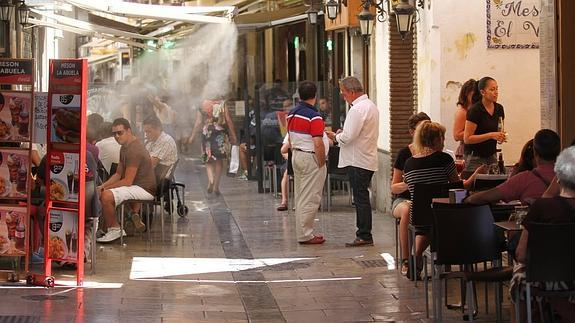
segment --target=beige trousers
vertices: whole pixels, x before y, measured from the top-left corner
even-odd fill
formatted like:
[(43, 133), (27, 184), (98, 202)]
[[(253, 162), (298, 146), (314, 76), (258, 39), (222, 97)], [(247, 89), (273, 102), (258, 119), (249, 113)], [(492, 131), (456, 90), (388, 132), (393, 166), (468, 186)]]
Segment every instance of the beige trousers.
[(327, 170), (325, 164), (322, 168), (318, 168), (318, 166), (315, 155), (311, 153), (294, 150), (292, 157), (292, 162), (294, 173), (294, 182), (296, 226), (297, 240), (300, 242), (309, 240), (313, 238), (313, 229), (315, 217), (320, 206)]

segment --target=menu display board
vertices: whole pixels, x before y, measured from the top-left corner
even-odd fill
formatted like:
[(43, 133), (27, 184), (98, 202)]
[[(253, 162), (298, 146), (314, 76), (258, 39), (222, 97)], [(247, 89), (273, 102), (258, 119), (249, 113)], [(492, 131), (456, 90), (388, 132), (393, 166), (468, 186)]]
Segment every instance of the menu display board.
[(0, 140), (5, 141), (26, 141), (30, 140), (30, 123), (32, 107), (32, 94), (29, 92), (24, 92), (2, 91), (0, 94)]
[(86, 172), (86, 121), (88, 64), (86, 59), (50, 60), (50, 73), (48, 97), (47, 122), (47, 158), (48, 166), (46, 170), (47, 185), (46, 198), (46, 216), (48, 223), (45, 227), (45, 263), (44, 270), (45, 276), (51, 276), (51, 261), (56, 260), (62, 260), (76, 263), (76, 280), (78, 285), (83, 285), (84, 257), (85, 192), (86, 178), (93, 175)]
[(49, 156), (50, 164), (50, 174), (49, 189), (50, 199), (54, 201), (77, 202), (78, 200), (79, 186), (79, 155), (75, 153), (65, 153), (57, 151), (52, 151)]
[[(31, 137), (31, 129), (34, 122), (34, 59), (25, 59), (0, 58), (0, 84), (5, 84), (0, 92), (0, 143), (16, 143), (25, 148), (0, 148), (0, 210), (0, 256), (25, 256), (25, 272), (29, 267), (29, 232), (31, 196), (31, 167), (30, 163), (31, 149), (30, 141)], [(21, 91), (4, 90), (13, 88)]]
[(77, 259), (78, 247), (78, 212), (54, 210), (50, 210), (49, 241), (49, 257), (53, 260), (61, 260), (74, 261)]
[(26, 253), (26, 247), (27, 223), (27, 211), (26, 207), (0, 206), (0, 255), (5, 256), (24, 256)]
[(28, 186), (29, 162), (29, 150), (21, 150), (2, 149), (0, 152), (0, 199), (27, 198)]

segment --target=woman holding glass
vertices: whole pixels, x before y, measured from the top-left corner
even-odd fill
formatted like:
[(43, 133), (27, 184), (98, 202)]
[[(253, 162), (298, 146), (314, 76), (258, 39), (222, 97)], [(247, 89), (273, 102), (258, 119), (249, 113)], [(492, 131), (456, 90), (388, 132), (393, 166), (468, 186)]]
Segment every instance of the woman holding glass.
[(492, 77), (484, 77), (478, 81), (478, 86), (481, 96), (481, 100), (473, 105), (467, 112), (463, 139), (465, 144), (465, 168), (462, 174), (462, 178), (467, 178), (476, 169), (482, 164), (491, 165), (497, 165), (497, 143), (503, 143), (506, 139), (506, 134), (503, 129), (503, 121), (505, 117), (503, 106), (497, 102), (498, 94), (498, 84)]

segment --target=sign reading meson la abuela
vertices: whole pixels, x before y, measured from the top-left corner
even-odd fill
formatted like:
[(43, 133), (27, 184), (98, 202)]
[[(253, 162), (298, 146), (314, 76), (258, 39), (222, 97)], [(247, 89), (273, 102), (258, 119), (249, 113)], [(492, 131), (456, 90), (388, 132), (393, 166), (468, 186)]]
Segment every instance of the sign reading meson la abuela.
[(539, 22), (541, 10), (541, 5), (540, 0), (487, 0), (487, 40), (488, 48), (499, 49), (522, 49), (539, 48)]
[(11, 59), (2, 59), (0, 62), (0, 84), (32, 84), (33, 77), (33, 61), (29, 60)]

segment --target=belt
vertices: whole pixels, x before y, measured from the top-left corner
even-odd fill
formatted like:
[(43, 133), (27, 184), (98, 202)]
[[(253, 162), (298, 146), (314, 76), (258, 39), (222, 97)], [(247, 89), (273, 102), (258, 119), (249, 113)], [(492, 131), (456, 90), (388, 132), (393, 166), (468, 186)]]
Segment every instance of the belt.
[(315, 152), (311, 151), (307, 151), (297, 148), (292, 148), (295, 150), (302, 152), (311, 154), (315, 154)]

